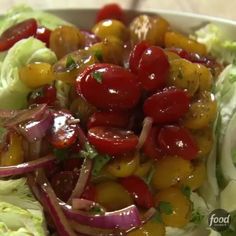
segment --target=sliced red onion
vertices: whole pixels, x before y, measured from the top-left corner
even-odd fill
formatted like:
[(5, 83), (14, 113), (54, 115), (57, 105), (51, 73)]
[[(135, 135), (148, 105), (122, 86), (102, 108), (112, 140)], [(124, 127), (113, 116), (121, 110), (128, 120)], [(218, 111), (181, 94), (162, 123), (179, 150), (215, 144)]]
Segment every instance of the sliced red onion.
[(5, 118), (9, 119), (14, 117), (20, 112), (22, 111), (16, 110), (6, 110), (0, 109), (0, 118), (7, 119)]
[(38, 140), (41, 140), (46, 134), (46, 133), (51, 126), (53, 122), (53, 114), (48, 110), (46, 110), (41, 119), (37, 120), (31, 120), (23, 124), (20, 124), (18, 128), (17, 129), (28, 141), (29, 142), (34, 142)]
[(148, 136), (148, 132), (149, 133), (153, 123), (153, 119), (149, 117), (146, 117), (143, 122), (143, 127), (141, 133), (139, 137), (139, 141), (137, 145), (137, 149), (143, 148), (142, 147), (144, 144)]
[(40, 138), (40, 140), (30, 143), (29, 144), (28, 155), (28, 159), (31, 160), (35, 160), (39, 158), (40, 158), (42, 144), (42, 140)]
[(71, 206), (64, 203), (60, 203), (60, 204), (64, 211), (66, 216), (70, 219), (75, 221), (81, 224), (84, 224), (92, 227), (96, 227), (104, 229), (111, 229), (118, 228), (122, 230), (129, 230), (133, 228), (139, 227), (142, 223), (139, 212), (136, 206), (132, 205), (126, 208), (112, 212), (108, 212), (102, 215), (91, 215), (77, 210), (73, 210)]
[(45, 168), (52, 165), (54, 163), (55, 159), (56, 158), (52, 155), (49, 155), (38, 159), (34, 161), (27, 162), (17, 165), (12, 166), (0, 167), (0, 177), (4, 177), (18, 175), (31, 172), (37, 169), (41, 168)]
[(150, 220), (155, 214), (157, 212), (156, 208), (152, 207), (151, 208), (147, 210), (144, 214), (142, 218), (143, 218), (142, 222), (143, 224)]
[(72, 201), (72, 209), (75, 210), (81, 210), (88, 211), (90, 210), (94, 207), (100, 207), (98, 208), (103, 209), (102, 206), (101, 206), (97, 203), (86, 199), (80, 198), (73, 198)]
[(46, 209), (47, 209), (54, 223), (57, 230), (58, 235), (63, 236), (74, 236), (78, 235), (74, 232), (66, 218), (63, 212), (58, 203), (57, 198), (52, 188), (46, 178), (44, 174), (43, 177), (42, 181), (39, 185), (41, 191), (40, 192), (40, 198), (41, 202), (45, 208)]
[(73, 198), (80, 198), (83, 193), (89, 179), (92, 169), (92, 160), (88, 158), (85, 158), (80, 171), (80, 175), (77, 182), (75, 187), (68, 201), (70, 204)]
[(17, 112), (15, 116), (7, 120), (4, 124), (4, 126), (8, 127), (12, 127), (19, 124), (33, 119), (37, 119), (41, 117), (45, 112), (47, 108), (47, 104), (37, 104), (39, 105), (34, 105), (30, 107), (29, 108), (29, 109), (22, 110), (18, 112)]

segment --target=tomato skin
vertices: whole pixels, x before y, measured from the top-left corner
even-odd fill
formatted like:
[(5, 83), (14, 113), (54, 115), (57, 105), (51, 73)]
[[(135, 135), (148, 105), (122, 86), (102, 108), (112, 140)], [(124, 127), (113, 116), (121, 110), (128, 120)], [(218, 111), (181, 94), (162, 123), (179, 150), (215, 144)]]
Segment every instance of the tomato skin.
[(96, 23), (103, 20), (108, 19), (115, 19), (123, 22), (124, 20), (124, 12), (119, 5), (115, 3), (111, 3), (104, 6), (98, 11), (96, 18)]
[(184, 159), (188, 160), (192, 160), (196, 158), (198, 153), (198, 149), (196, 141), (193, 138), (188, 130), (182, 127), (171, 125), (167, 126), (162, 127), (159, 133), (157, 138), (157, 142), (163, 151), (171, 155), (176, 155), (180, 156)]
[(90, 117), (87, 125), (88, 129), (95, 126), (107, 126), (112, 127), (123, 128), (127, 127), (127, 126), (129, 122), (129, 114), (127, 113), (121, 112), (109, 111), (107, 112), (96, 112)]
[(48, 135), (48, 141), (56, 148), (61, 149), (70, 147), (70, 146), (76, 142), (78, 135), (77, 125), (75, 124), (68, 124), (68, 120), (72, 120), (74, 119), (72, 115), (67, 111), (63, 111), (61, 110), (59, 111), (55, 111), (53, 112), (54, 118), (54, 122), (52, 127)]
[[(77, 82), (77, 91), (82, 93), (82, 94), (88, 102), (100, 109), (108, 110), (112, 109), (117, 110), (125, 110), (133, 108), (138, 102), (140, 98), (141, 93), (139, 84), (137, 80), (136, 76), (127, 70), (119, 66), (112, 65), (106, 64), (99, 64), (95, 66), (88, 67), (86, 71), (78, 78)], [(96, 81), (96, 74), (100, 77), (101, 81)]]
[(149, 189), (145, 182), (140, 178), (136, 176), (128, 176), (130, 177), (121, 178), (119, 181), (122, 186), (132, 195), (135, 202), (138, 206), (146, 208), (150, 208), (154, 206), (154, 200), (152, 194)]
[(63, 163), (63, 170), (66, 171), (74, 171), (79, 172), (82, 164), (83, 160), (79, 158), (68, 158), (70, 159), (66, 159)]
[(168, 59), (162, 48), (155, 46), (151, 46), (145, 50), (142, 55), (139, 62), (138, 71), (137, 75), (139, 80), (141, 83), (143, 88), (148, 91), (154, 91), (158, 89), (162, 88), (166, 85), (166, 81), (168, 76), (169, 70), (170, 65), (169, 64)]
[(95, 146), (96, 149), (102, 153), (105, 153), (111, 155), (120, 155), (134, 150), (138, 142), (138, 138), (132, 131), (128, 131), (116, 128), (112, 128), (103, 126), (100, 126), (96, 127), (92, 127), (92, 128), (88, 130), (88, 139), (91, 144)]
[(180, 118), (188, 111), (190, 102), (188, 96), (186, 92), (180, 89), (173, 88), (169, 88), (159, 92), (158, 92), (150, 97), (145, 101), (143, 109), (146, 116), (153, 118), (155, 123), (159, 124), (163, 123), (174, 122), (178, 120)]
[(158, 127), (152, 127), (144, 144), (142, 149), (143, 149), (144, 154), (148, 157), (152, 159), (157, 160), (161, 158), (162, 158), (163, 154), (160, 148), (160, 146), (159, 148), (156, 141), (160, 128)]
[(140, 60), (141, 57), (145, 50), (150, 46), (148, 42), (144, 41), (141, 42), (135, 45), (133, 49), (130, 54), (129, 61), (129, 66), (130, 70), (134, 73), (136, 73), (138, 72), (138, 68)]
[(94, 184), (91, 183), (87, 185), (81, 197), (81, 198), (86, 199), (91, 201), (95, 201), (96, 195), (96, 188)]
[(31, 36), (35, 35), (37, 28), (37, 23), (35, 19), (28, 19), (12, 26), (3, 32), (0, 37), (0, 51), (4, 51), (7, 50), (12, 47), (15, 43), (24, 38), (27, 38)]
[(28, 100), (29, 104), (41, 104), (45, 103), (49, 105), (53, 105), (55, 103), (56, 99), (56, 88), (52, 85), (46, 85), (38, 89), (33, 91), (29, 96)]
[(36, 32), (35, 37), (36, 38), (45, 43), (48, 48), (49, 46), (49, 42), (50, 38), (51, 30), (48, 29), (48, 28), (41, 26), (39, 27), (38, 27)]

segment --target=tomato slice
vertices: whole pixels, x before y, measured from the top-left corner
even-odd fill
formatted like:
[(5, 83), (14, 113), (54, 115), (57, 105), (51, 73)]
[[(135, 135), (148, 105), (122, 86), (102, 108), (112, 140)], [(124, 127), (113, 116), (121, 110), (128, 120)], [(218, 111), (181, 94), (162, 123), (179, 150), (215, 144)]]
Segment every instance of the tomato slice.
[(157, 141), (158, 134), (160, 130), (160, 128), (158, 127), (152, 127), (144, 144), (142, 149), (143, 149), (144, 154), (148, 157), (152, 159), (157, 160), (163, 157), (163, 154), (160, 148), (159, 146), (158, 148)]
[(45, 43), (48, 48), (49, 46), (49, 42), (50, 38), (51, 30), (48, 29), (48, 28), (41, 26), (39, 28), (38, 26), (35, 37), (36, 38)]
[(66, 171), (74, 171), (79, 172), (83, 162), (84, 161), (80, 158), (70, 158), (63, 161), (63, 170)]
[(179, 117), (180, 118), (188, 111), (190, 102), (188, 96), (186, 92), (182, 90), (174, 88), (169, 88), (155, 94), (150, 97), (145, 101), (143, 109), (146, 116), (152, 117), (155, 123), (165, 123), (178, 121)]
[(101, 8), (98, 12), (96, 18), (96, 23), (103, 20), (108, 19), (114, 19), (119, 20), (123, 22), (125, 17), (124, 12), (121, 7), (117, 4), (115, 3), (111, 3), (113, 4), (108, 4)]
[(128, 113), (111, 111), (107, 111), (109, 112), (95, 112), (89, 119), (87, 126), (89, 128), (97, 126), (107, 126), (112, 127), (123, 128), (127, 127), (127, 126), (129, 122), (129, 117), (130, 117)]
[(67, 111), (63, 111), (59, 110), (61, 111), (55, 111), (53, 112), (54, 118), (54, 122), (52, 127), (48, 135), (48, 139), (51, 144), (56, 148), (61, 149), (70, 147), (70, 146), (76, 142), (78, 135), (77, 125), (75, 124), (71, 124), (67, 121), (74, 119), (72, 115)]
[(81, 198), (86, 199), (91, 201), (95, 201), (96, 197), (96, 188), (94, 184), (91, 183), (87, 185), (81, 197)]
[(131, 194), (136, 204), (141, 207), (146, 208), (150, 208), (154, 206), (154, 200), (153, 196), (146, 183), (140, 178), (136, 176), (128, 176), (130, 177), (121, 178), (119, 181), (122, 186)]
[(107, 127), (101, 126), (97, 126), (99, 127), (94, 127), (88, 130), (88, 139), (91, 144), (94, 145), (96, 149), (102, 153), (105, 153), (111, 155), (118, 155), (132, 151), (136, 148), (138, 141), (138, 137), (131, 131), (124, 130), (116, 128)]
[(198, 147), (196, 142), (193, 138), (188, 130), (182, 127), (176, 126), (170, 125), (172, 126), (166, 126), (162, 127), (159, 133), (157, 138), (157, 142), (163, 151), (171, 155), (177, 155), (187, 160), (192, 160), (196, 158), (198, 153)]
[(14, 25), (9, 28), (1, 34), (0, 39), (0, 51), (4, 51), (7, 50), (12, 47), (15, 43), (24, 38), (27, 38), (31, 36), (35, 35), (37, 28), (37, 23), (35, 19), (28, 19), (24, 21)]

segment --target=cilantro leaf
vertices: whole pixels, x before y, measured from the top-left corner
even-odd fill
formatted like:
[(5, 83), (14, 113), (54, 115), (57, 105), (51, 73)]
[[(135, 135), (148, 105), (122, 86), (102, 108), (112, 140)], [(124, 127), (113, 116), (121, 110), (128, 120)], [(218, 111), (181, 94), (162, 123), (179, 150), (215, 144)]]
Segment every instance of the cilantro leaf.
[(111, 157), (107, 155), (97, 155), (95, 159), (94, 157), (93, 169), (92, 172), (93, 176), (97, 176), (105, 165), (110, 161)]
[(195, 210), (192, 212), (192, 216), (190, 221), (193, 223), (197, 224), (201, 224), (202, 220), (204, 219), (204, 215), (203, 215), (198, 211), (200, 210)]
[(66, 149), (55, 149), (57, 148), (53, 149), (53, 153), (57, 158), (58, 159), (61, 161), (65, 160), (66, 158), (67, 160), (68, 154), (68, 150)]
[(68, 55), (67, 57), (66, 64), (66, 68), (70, 70), (72, 70), (76, 68), (77, 66), (76, 62), (75, 61), (71, 55)]
[(93, 206), (90, 210), (89, 208), (89, 213), (90, 213), (94, 215), (101, 214), (103, 212), (101, 208), (98, 206), (97, 205)]
[(161, 201), (159, 204), (159, 208), (160, 212), (165, 214), (168, 215), (172, 214), (173, 212), (173, 207), (170, 202)]
[(94, 54), (94, 55), (97, 59), (98, 61), (102, 62), (103, 61), (103, 57), (102, 52), (101, 50), (96, 50)]
[(99, 83), (101, 84), (103, 79), (102, 77), (102, 73), (98, 71), (93, 72), (93, 75), (92, 75), (95, 80)]
[(181, 190), (184, 195), (188, 198), (190, 198), (191, 192), (191, 188), (188, 186), (182, 186)]

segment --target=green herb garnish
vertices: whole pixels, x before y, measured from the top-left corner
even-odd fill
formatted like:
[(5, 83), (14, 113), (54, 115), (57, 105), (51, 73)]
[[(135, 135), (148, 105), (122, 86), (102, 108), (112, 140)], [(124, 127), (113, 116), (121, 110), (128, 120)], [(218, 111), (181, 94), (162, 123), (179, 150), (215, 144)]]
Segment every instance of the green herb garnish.
[(110, 161), (111, 157), (107, 155), (97, 155), (95, 159), (94, 157), (93, 169), (92, 172), (93, 176), (95, 176), (99, 175), (99, 174), (104, 166)]
[(161, 215), (159, 211), (155, 211), (157, 212), (152, 216), (151, 220), (159, 223), (163, 223), (163, 221)]
[(102, 62), (103, 61), (103, 57), (102, 52), (101, 50), (96, 50), (94, 54), (94, 55), (98, 61)]
[(90, 210), (89, 208), (89, 213), (94, 215), (101, 214), (103, 212), (101, 208), (100, 207), (95, 205), (96, 206), (93, 206)]
[(68, 150), (66, 149), (53, 149), (53, 153), (57, 158), (58, 160), (63, 161), (66, 159), (67, 159), (68, 155)]
[(93, 77), (97, 82), (101, 84), (103, 79), (102, 77), (102, 73), (98, 71), (95, 71), (95, 73), (94, 71), (92, 75)]
[(99, 155), (95, 148), (92, 146), (87, 142), (85, 144), (84, 150), (81, 150), (79, 154), (80, 157), (85, 158), (93, 159), (97, 156)]
[(194, 210), (192, 213), (192, 216), (190, 221), (193, 223), (197, 224), (201, 224), (202, 220), (204, 219), (204, 215), (201, 214), (198, 210)]
[(168, 215), (172, 214), (173, 212), (173, 207), (170, 202), (161, 201), (159, 204), (159, 208), (160, 212), (165, 214)]
[(71, 55), (68, 55), (67, 57), (66, 64), (66, 68), (70, 70), (72, 70), (76, 68), (77, 66), (76, 62), (75, 61)]
[(183, 186), (181, 189), (182, 193), (188, 198), (190, 198), (191, 192), (191, 188), (188, 186)]

